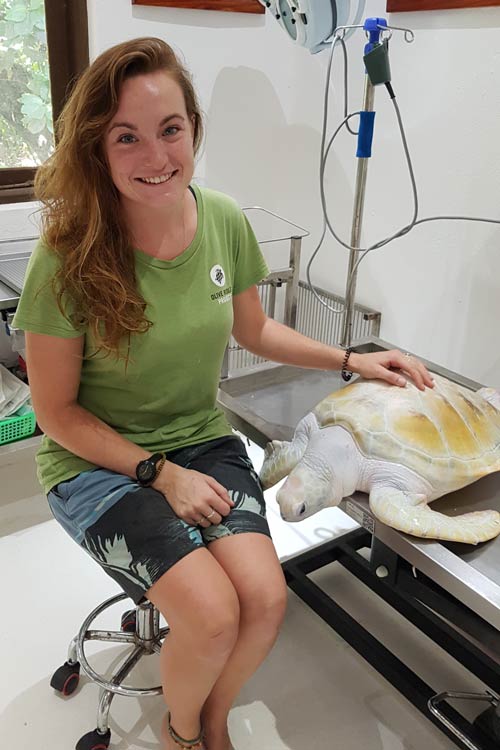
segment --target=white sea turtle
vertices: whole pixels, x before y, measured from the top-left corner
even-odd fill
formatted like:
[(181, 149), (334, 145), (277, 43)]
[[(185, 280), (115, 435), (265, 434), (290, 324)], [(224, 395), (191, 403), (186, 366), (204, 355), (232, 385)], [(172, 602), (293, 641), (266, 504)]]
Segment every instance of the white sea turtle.
[(270, 487), (288, 474), (288, 478), (276, 496), (282, 515), (286, 521), (299, 521), (328, 506), (334, 506), (357, 490), (368, 493), (370, 507), (374, 515), (389, 526), (416, 536), (476, 544), (491, 539), (500, 534), (500, 513), (491, 510), (450, 517), (429, 509), (428, 503), (445, 494), (459, 489), (486, 475), (500, 470), (500, 392), (488, 387), (472, 392), (436, 375), (434, 388), (421, 391), (409, 380), (403, 389), (381, 381), (361, 379), (329, 395), (298, 423), (292, 442), (273, 441), (266, 447), (264, 463), (260, 475), (264, 487)]

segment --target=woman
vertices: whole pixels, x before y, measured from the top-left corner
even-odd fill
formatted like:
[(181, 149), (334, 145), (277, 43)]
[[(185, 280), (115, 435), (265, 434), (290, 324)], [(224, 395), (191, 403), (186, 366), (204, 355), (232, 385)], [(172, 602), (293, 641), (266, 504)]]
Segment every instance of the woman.
[(77, 83), (58, 123), (59, 141), (54, 155), (37, 171), (36, 192), (43, 205), (42, 239), (34, 251), (14, 324), (25, 330), (28, 367), (34, 408), (45, 437), (37, 458), (39, 475), (54, 515), (70, 535), (139, 603), (145, 596), (160, 610), (172, 628), (161, 654), (162, 679), (168, 712), (166, 747), (230, 750), (227, 717), (237, 693), (272, 648), (285, 612), (286, 586), (269, 533), (261, 487), (241, 442), (214, 404), (223, 354), (231, 331), (242, 346), (268, 359), (313, 368), (339, 370), (343, 365), (360, 374), (402, 385), (404, 381), (391, 367), (403, 368), (422, 389), (433, 382), (422, 364), (399, 353), (349, 354), (308, 339), (266, 317), (261, 307), (256, 286), (268, 272), (252, 231), (237, 205), (227, 196), (192, 185), (194, 158), (203, 136), (200, 109), (189, 77), (169, 46), (159, 39), (137, 39), (112, 47), (93, 62)]

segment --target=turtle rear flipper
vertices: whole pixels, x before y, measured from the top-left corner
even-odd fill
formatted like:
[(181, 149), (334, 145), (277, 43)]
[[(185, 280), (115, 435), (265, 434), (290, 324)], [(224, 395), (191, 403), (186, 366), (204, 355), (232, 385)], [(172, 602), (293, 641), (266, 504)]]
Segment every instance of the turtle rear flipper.
[(389, 486), (379, 486), (372, 489), (370, 493), (370, 507), (375, 516), (381, 521), (391, 527), (412, 535), (446, 541), (451, 541), (475, 544), (489, 540), (500, 534), (500, 513), (493, 511), (485, 511), (473, 512), (454, 517), (450, 517), (429, 508), (426, 496), (415, 493), (405, 492)]

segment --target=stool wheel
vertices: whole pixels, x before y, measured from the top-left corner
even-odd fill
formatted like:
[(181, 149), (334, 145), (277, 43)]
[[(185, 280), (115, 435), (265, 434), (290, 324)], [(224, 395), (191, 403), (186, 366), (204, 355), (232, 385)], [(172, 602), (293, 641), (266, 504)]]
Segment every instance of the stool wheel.
[(129, 610), (124, 613), (121, 618), (121, 630), (124, 632), (136, 633), (136, 609), (133, 610)]
[(79, 683), (80, 671), (80, 665), (78, 661), (73, 664), (66, 662), (53, 674), (50, 684), (54, 689), (66, 696), (71, 695), (76, 689)]
[(107, 750), (110, 743), (111, 733), (109, 728), (105, 734), (101, 734), (97, 729), (88, 733), (81, 737), (76, 746), (76, 750)]

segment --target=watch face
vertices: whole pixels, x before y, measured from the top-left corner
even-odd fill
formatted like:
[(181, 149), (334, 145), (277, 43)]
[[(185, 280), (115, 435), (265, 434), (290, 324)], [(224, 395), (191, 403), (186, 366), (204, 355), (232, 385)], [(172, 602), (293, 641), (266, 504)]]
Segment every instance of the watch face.
[(155, 466), (148, 459), (139, 463), (137, 467), (137, 477), (139, 481), (144, 482), (148, 482), (154, 477), (155, 473)]

